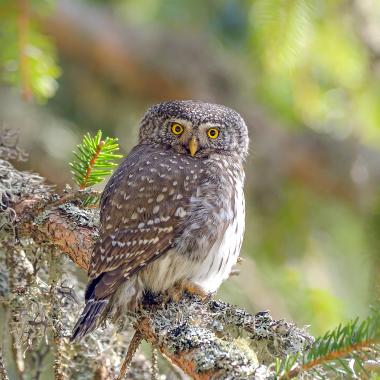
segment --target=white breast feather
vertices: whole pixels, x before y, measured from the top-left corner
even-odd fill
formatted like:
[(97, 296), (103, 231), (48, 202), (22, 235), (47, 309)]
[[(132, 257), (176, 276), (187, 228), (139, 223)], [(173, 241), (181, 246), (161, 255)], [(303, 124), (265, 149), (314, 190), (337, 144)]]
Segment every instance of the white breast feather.
[(191, 260), (187, 255), (171, 250), (161, 258), (151, 263), (140, 273), (140, 277), (146, 288), (158, 292), (164, 291), (173, 286), (176, 281), (188, 280), (197, 284), (207, 293), (211, 293), (216, 291), (224, 280), (228, 278), (232, 269), (233, 265), (235, 265), (240, 252), (243, 236), (245, 224), (245, 206), (242, 180), (235, 179), (235, 210), (232, 210), (231, 205), (225, 205), (224, 209), (220, 211), (222, 214), (220, 219), (231, 221), (225, 231), (217, 239), (210, 249), (209, 244), (209, 237), (199, 237), (198, 246), (201, 251), (200, 254), (194, 254), (197, 258), (205, 257), (205, 260)]
[(233, 265), (235, 265), (240, 252), (245, 224), (245, 207), (242, 181), (236, 182), (235, 207), (234, 212), (235, 216), (223, 235), (216, 241), (209, 252), (205, 261), (198, 266), (196, 273), (192, 281), (196, 283), (200, 286), (207, 292), (215, 292), (220, 286), (223, 281), (228, 278), (232, 269)]

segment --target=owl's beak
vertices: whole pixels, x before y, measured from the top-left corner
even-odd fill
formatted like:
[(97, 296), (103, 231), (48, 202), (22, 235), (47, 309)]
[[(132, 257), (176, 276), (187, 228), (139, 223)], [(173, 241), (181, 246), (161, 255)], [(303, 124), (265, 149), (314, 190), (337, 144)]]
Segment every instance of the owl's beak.
[(198, 141), (195, 136), (192, 136), (192, 137), (189, 142), (188, 145), (190, 153), (190, 154), (193, 158), (194, 156), (198, 150), (199, 145)]

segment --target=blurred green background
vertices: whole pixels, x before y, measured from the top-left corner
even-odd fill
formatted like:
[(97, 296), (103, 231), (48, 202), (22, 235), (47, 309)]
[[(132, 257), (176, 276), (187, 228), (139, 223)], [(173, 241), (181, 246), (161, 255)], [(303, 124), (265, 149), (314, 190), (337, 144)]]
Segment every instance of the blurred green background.
[(378, 280), (380, 272), (380, 2), (375, 0), (212, 0), (208, 1), (142, 0), (79, 1), (75, 0), (0, 0), (0, 126), (20, 130), (21, 145), (31, 154), (28, 162), (17, 164), (19, 168), (39, 172), (60, 189), (67, 183), (72, 183), (68, 164), (75, 146), (85, 132), (95, 133), (100, 127), (108, 136), (118, 136), (125, 155), (136, 142), (139, 120), (148, 105), (170, 99), (195, 99), (225, 104), (241, 112), (250, 129), (251, 151), (246, 167), (247, 225), (239, 276), (232, 277), (219, 292), (220, 296), (253, 312), (269, 309), (276, 318), (287, 318), (309, 326), (312, 333), (319, 334), (342, 321), (367, 314), (369, 306), (378, 296)]

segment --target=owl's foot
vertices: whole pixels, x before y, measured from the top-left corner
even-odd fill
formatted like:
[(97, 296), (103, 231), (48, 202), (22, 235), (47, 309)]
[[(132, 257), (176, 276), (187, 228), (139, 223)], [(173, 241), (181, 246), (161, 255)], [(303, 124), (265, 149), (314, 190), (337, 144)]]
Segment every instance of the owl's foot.
[(208, 300), (210, 296), (208, 293), (207, 293), (198, 285), (189, 281), (181, 281), (176, 284), (171, 288), (168, 290), (168, 294), (169, 298), (176, 302), (178, 302), (183, 296), (185, 292), (191, 295), (195, 295), (199, 297), (200, 298), (202, 302)]
[(183, 288), (183, 290), (191, 295), (195, 295), (199, 297), (202, 301), (208, 299), (210, 295), (202, 289), (199, 285), (189, 282), (188, 283), (187, 281), (182, 284)]

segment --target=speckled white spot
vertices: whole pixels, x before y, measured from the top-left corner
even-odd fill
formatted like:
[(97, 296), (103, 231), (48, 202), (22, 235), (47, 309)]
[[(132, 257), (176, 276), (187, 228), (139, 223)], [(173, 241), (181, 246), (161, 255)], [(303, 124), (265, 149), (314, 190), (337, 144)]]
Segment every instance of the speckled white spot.
[(187, 213), (184, 209), (183, 207), (178, 207), (175, 213), (175, 216), (177, 216), (181, 218), (185, 217)]

